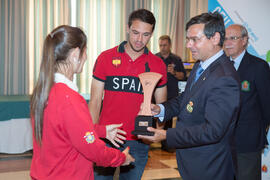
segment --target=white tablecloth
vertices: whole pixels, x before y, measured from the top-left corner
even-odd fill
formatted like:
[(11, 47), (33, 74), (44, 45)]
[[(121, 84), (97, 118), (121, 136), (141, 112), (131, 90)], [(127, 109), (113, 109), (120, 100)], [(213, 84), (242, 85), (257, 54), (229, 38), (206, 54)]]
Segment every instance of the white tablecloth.
[(24, 152), (32, 149), (32, 131), (30, 119), (24, 119), (26, 118), (22, 119), (12, 119), (4, 121), (0, 121), (0, 153), (6, 153), (13, 154), (22, 153)]

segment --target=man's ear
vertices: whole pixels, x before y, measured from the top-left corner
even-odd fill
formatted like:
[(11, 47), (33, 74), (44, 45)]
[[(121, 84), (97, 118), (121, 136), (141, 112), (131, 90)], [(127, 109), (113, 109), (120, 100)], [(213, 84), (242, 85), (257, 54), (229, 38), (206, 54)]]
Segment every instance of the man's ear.
[(216, 32), (215, 32), (214, 36), (211, 37), (211, 39), (214, 45), (218, 45), (220, 42), (221, 36), (220, 38), (220, 33)]
[(247, 46), (248, 42), (248, 37), (246, 35), (244, 38), (243, 36), (243, 40), (242, 43), (243, 41), (243, 46)]
[(126, 25), (126, 31), (128, 35), (129, 33), (129, 29), (130, 31), (129, 25)]

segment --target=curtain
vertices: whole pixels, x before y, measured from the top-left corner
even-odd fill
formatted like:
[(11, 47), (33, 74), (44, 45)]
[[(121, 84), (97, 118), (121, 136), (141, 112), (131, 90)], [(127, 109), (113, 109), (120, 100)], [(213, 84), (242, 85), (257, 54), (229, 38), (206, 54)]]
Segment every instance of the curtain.
[(187, 3), (186, 11), (189, 15), (187, 16), (187, 20), (188, 20), (193, 17), (202, 13), (207, 12), (208, 12), (208, 0), (191, 0), (187, 1)]
[[(187, 0), (185, 6), (185, 23), (186, 23), (193, 17), (202, 13), (207, 12), (208, 12), (208, 0)], [(188, 49), (184, 47), (183, 49), (184, 49), (183, 53), (185, 57), (187, 62), (193, 62), (196, 61), (192, 59), (192, 57), (191, 53)], [(184, 40), (186, 36), (186, 32), (184, 32)], [(185, 45), (185, 42), (184, 43)]]
[(189, 18), (194, 9), (200, 9), (200, 6), (207, 7), (207, 0), (192, 0), (188, 1), (182, 0), (0, 0), (0, 16), (0, 25), (1, 23), (0, 35), (0, 95), (10, 95), (31, 94), (33, 88), (38, 76), (41, 57), (42, 45), (47, 34), (54, 28), (63, 24), (67, 24), (81, 27), (85, 32), (88, 38), (87, 48), (88, 60), (85, 65), (83, 72), (75, 78), (81, 93), (90, 93), (91, 80), (93, 66), (98, 55), (103, 51), (117, 45), (122, 41), (126, 39), (126, 28), (129, 14), (134, 10), (141, 8), (147, 9), (153, 12), (157, 21), (154, 33), (148, 46), (153, 53), (159, 52), (158, 43), (158, 39), (161, 35), (168, 34), (172, 39), (172, 52), (180, 56), (185, 60), (185, 54), (186, 50), (184, 45), (185, 33), (184, 29), (185, 23)]
[(77, 83), (81, 93), (90, 93), (92, 70), (96, 59), (101, 52), (119, 45), (120, 42), (126, 40), (126, 31), (128, 18), (130, 13), (135, 10), (142, 8), (152, 11), (156, 19), (156, 26), (152, 37), (148, 46), (153, 53), (159, 52), (158, 40), (161, 35), (167, 34), (172, 38), (173, 52), (181, 56), (183, 52), (183, 35), (184, 13), (184, 0), (136, 0), (138, 1), (130, 0), (82, 0), (76, 2), (76, 12), (77, 22), (76, 26), (79, 26), (83, 28), (88, 38), (87, 48), (88, 60), (85, 65), (83, 72), (77, 76)]
[(155, 16), (156, 20), (156, 25), (155, 30), (152, 37), (150, 41), (149, 47), (153, 53), (159, 52), (158, 38), (162, 35), (169, 35), (172, 40), (172, 52), (182, 57), (183, 47), (183, 38), (184, 16), (184, 0), (142, 0), (136, 1), (128, 0), (127, 3), (126, 12), (127, 16), (134, 10), (141, 8), (144, 8), (152, 11)]
[(1, 0), (0, 7), (0, 22), (1, 26), (0, 31), (0, 95), (23, 95), (31, 93), (38, 76), (42, 50), (42, 44), (47, 34), (54, 28), (62, 24), (70, 24), (70, 13), (71, 11), (70, 0)]
[(64, 0), (1, 0), (0, 7), (1, 11), (0, 25), (1, 23), (0, 36), (0, 95), (20, 95), (29, 94), (32, 92), (34, 84), (38, 76), (43, 41), (48, 33), (54, 28), (61, 24), (70, 24), (70, 1)]
[(27, 19), (26, 14), (27, 10), (26, 6), (27, 0), (1, 0), (0, 5), (0, 26), (1, 24), (0, 33), (0, 95), (19, 94), (26, 94), (28, 91), (28, 83), (27, 66), (26, 49), (25, 45), (26, 39), (26, 25)]
[(49, 33), (56, 27), (60, 25), (67, 24), (71, 24), (71, 4), (70, 0), (28, 0), (27, 2), (28, 12), (27, 10), (28, 15), (27, 24), (27, 39), (26, 43), (27, 49), (27, 54), (26, 56), (28, 60), (28, 74), (29, 84), (28, 82), (29, 90), (29, 95), (33, 90), (34, 84), (37, 80), (39, 72), (41, 58), (43, 45), (44, 40)]
[(87, 53), (88, 57), (86, 62), (82, 73), (77, 76), (77, 84), (81, 93), (85, 94), (89, 94), (90, 90), (92, 75), (92, 70), (97, 57), (101, 52), (114, 47), (115, 46), (125, 39), (125, 4), (126, 0), (81, 0), (76, 2), (76, 26), (81, 27), (87, 35)]

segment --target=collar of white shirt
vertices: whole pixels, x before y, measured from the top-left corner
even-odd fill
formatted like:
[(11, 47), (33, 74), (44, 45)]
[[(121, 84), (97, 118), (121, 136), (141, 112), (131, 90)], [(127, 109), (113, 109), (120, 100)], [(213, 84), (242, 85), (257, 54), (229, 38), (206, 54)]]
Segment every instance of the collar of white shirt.
[(63, 83), (67, 85), (68, 87), (77, 92), (78, 92), (78, 88), (76, 84), (68, 79), (68, 78), (63, 75), (64, 74), (59, 73), (55, 73), (54, 76), (54, 82), (57, 83)]
[(203, 69), (203, 70), (207, 69), (208, 65), (209, 66), (216, 60), (221, 56), (222, 56), (224, 52), (222, 51), (224, 50), (220, 50), (220, 51), (216, 53), (216, 54), (204, 61), (202, 61), (200, 62), (201, 66)]
[(246, 51), (245, 49), (239, 56), (234, 59), (233, 60), (230, 56), (230, 60), (233, 61), (234, 61), (234, 66), (237, 71), (239, 67), (244, 55)]

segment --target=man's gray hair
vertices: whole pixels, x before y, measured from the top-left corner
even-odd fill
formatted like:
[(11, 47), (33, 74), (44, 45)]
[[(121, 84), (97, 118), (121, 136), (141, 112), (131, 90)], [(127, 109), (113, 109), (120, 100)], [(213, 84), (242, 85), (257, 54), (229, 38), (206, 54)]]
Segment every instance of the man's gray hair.
[(247, 37), (247, 41), (245, 45), (245, 49), (246, 47), (247, 49), (248, 43), (249, 38), (247, 29), (242, 25), (238, 24), (240, 28), (241, 32), (241, 37), (244, 38), (242, 37)]

